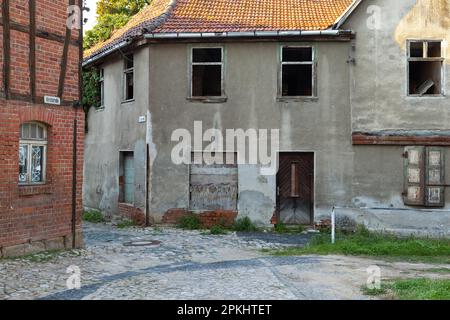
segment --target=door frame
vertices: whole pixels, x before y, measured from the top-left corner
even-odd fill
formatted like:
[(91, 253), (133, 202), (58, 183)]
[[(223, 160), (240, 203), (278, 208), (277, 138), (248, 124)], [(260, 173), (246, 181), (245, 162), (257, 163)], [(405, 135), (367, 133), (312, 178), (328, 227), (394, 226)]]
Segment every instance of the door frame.
[(302, 150), (296, 151), (288, 150), (290, 151), (279, 150), (277, 153), (277, 169), (275, 190), (276, 206), (276, 215), (277, 221), (280, 221), (280, 204), (278, 190), (279, 184), (278, 177), (278, 173), (280, 162), (280, 154), (300, 154), (309, 153), (313, 155), (313, 171), (311, 187), (312, 191), (311, 198), (310, 223), (310, 225), (314, 224), (316, 199), (316, 181), (317, 155), (316, 151), (310, 150)]

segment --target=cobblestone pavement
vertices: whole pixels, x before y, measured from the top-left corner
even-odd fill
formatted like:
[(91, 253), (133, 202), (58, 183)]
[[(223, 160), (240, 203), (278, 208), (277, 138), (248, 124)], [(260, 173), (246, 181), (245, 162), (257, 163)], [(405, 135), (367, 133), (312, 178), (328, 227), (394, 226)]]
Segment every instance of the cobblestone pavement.
[[(209, 235), (199, 231), (187, 231), (171, 228), (157, 229), (153, 228), (141, 229), (137, 228), (119, 229), (107, 224), (85, 224), (84, 230), (86, 249), (57, 253), (48, 261), (36, 262), (36, 257), (25, 259), (0, 259), (0, 299), (211, 299), (365, 299), (360, 289), (367, 279), (366, 267), (376, 264), (382, 268), (383, 276), (396, 277), (408, 270), (426, 269), (425, 265), (393, 264), (365, 259), (336, 256), (273, 257), (262, 253), (260, 249), (273, 249), (291, 245), (305, 244), (309, 240), (309, 235), (276, 235), (268, 233), (242, 234), (231, 233), (219, 236)], [(81, 272), (81, 288), (77, 290), (67, 290), (66, 281), (70, 275), (66, 271), (71, 264), (79, 267)], [(124, 246), (128, 241), (156, 240), (162, 243), (158, 246)]]

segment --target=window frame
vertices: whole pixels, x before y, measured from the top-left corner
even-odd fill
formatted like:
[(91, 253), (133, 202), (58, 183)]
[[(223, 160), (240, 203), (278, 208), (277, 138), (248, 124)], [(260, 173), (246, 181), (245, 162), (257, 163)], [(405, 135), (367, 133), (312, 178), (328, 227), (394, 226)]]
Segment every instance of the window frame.
[[(444, 41), (441, 39), (407, 39), (406, 42), (406, 92), (406, 96), (410, 98), (419, 98), (423, 99), (430, 98), (440, 98), (445, 97), (445, 67), (444, 46), (443, 48)], [(418, 94), (410, 94), (410, 63), (415, 61), (420, 61), (441, 62), (441, 73), (440, 77), (441, 83), (440, 94), (426, 94), (422, 95)], [(441, 57), (428, 57), (428, 42), (441, 42)], [(411, 57), (411, 43), (423, 43), (423, 57)]]
[[(135, 62), (134, 55), (135, 54), (131, 53), (129, 54), (125, 54), (123, 60), (123, 64), (122, 89), (122, 103), (125, 103), (134, 101), (136, 92), (135, 91), (136, 86), (134, 85), (136, 84), (135, 77)], [(129, 99), (127, 99), (127, 75), (131, 73), (132, 74), (133, 88), (133, 97)], [(131, 55), (133, 61), (133, 65), (131, 68), (127, 68), (127, 61)]]
[[(189, 70), (188, 75), (189, 79), (188, 96), (188, 100), (208, 102), (225, 102), (227, 98), (225, 92), (225, 78), (226, 56), (226, 51), (224, 46), (220, 45), (212, 44), (213, 45), (189, 46), (188, 49), (189, 52), (188, 57), (189, 57), (188, 66)], [(221, 96), (193, 96), (193, 69), (195, 65), (221, 65)], [(221, 49), (221, 62), (194, 62), (194, 49)]]
[[(311, 44), (279, 44), (278, 57), (279, 62), (278, 71), (278, 85), (277, 100), (281, 101), (288, 100), (315, 100), (318, 98), (317, 89), (317, 49), (315, 45)], [(312, 65), (312, 96), (283, 96), (283, 65)], [(289, 61), (283, 62), (283, 52), (284, 48), (312, 48), (312, 57), (311, 61), (299, 61), (295, 62)]]
[(100, 105), (95, 109), (100, 110), (101, 110), (105, 108), (105, 99), (104, 101), (105, 95), (105, 85), (104, 72), (104, 68), (100, 68), (99, 71), (99, 78), (100, 96)]
[[(47, 183), (46, 175), (47, 163), (48, 137), (48, 132), (47, 127), (43, 124), (36, 122), (26, 122), (21, 124), (20, 129), (19, 150), (24, 144), (27, 148), (27, 174), (26, 181), (18, 181), (18, 186), (25, 186), (42, 185)], [(32, 155), (31, 151), (33, 147), (43, 147), (42, 172), (42, 181), (36, 182), (32, 182), (30, 178), (31, 170), (31, 159)], [(22, 126), (26, 124), (35, 124), (43, 129), (43, 139), (35, 138), (37, 139), (29, 138), (22, 138)]]

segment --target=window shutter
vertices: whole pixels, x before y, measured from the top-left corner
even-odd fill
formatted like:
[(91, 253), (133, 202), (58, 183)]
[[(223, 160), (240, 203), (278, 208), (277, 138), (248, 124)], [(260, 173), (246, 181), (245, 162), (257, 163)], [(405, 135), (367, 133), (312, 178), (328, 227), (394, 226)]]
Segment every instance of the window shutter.
[(404, 174), (405, 179), (404, 186), (404, 203), (407, 205), (424, 205), (425, 203), (424, 198), (425, 200), (424, 193), (425, 178), (424, 169), (425, 165), (424, 152), (424, 147), (415, 146), (415, 147), (405, 147)]
[(445, 204), (444, 194), (445, 174), (444, 170), (445, 166), (445, 157), (443, 148), (437, 147), (428, 147), (426, 150), (426, 169), (425, 176), (426, 180), (425, 195), (426, 206), (443, 207)]

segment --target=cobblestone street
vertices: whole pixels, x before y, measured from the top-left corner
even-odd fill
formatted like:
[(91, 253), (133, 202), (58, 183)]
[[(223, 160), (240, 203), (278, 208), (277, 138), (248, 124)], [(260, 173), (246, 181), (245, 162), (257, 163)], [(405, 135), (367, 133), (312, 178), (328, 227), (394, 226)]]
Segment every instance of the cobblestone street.
[[(86, 249), (55, 254), (49, 261), (36, 261), (32, 259), (5, 259), (0, 261), (0, 299), (208, 299), (364, 299), (360, 289), (367, 279), (366, 267), (377, 263), (382, 269), (382, 276), (395, 277), (416, 270), (425, 269), (427, 265), (398, 263), (392, 264), (364, 259), (336, 256), (273, 257), (262, 253), (260, 249), (271, 249), (307, 243), (309, 235), (279, 235), (266, 233), (254, 234), (231, 234), (216, 236), (199, 231), (185, 231), (171, 228), (157, 229), (153, 228), (141, 229), (136, 228), (118, 229), (109, 225), (85, 223)], [(81, 273), (81, 288), (77, 290), (67, 290), (66, 281), (71, 274), (65, 272), (70, 265), (79, 266)], [(157, 240), (162, 244), (155, 246), (126, 246), (129, 241)]]

